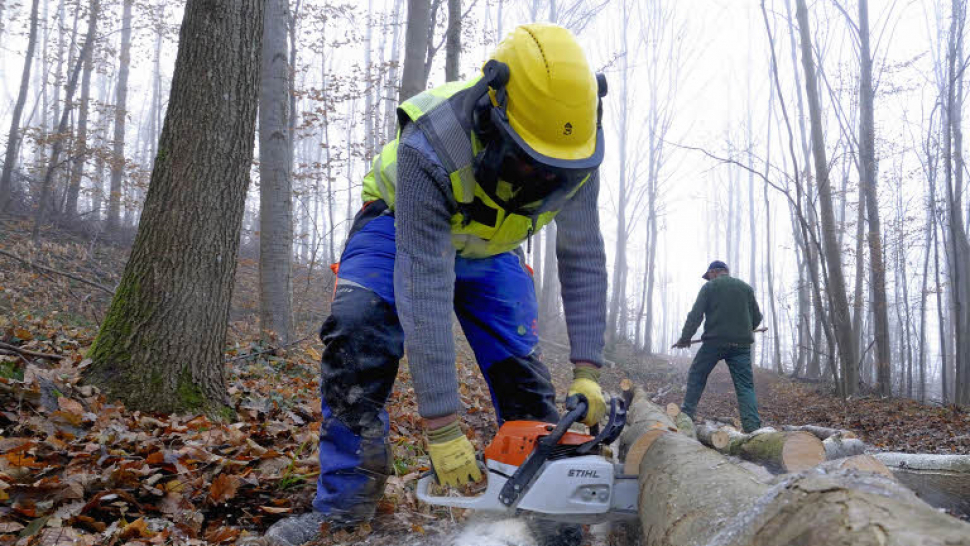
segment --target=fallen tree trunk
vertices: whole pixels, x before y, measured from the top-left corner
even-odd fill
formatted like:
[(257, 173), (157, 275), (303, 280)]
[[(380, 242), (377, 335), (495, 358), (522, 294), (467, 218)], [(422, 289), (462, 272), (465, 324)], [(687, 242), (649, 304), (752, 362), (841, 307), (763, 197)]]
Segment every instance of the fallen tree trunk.
[(826, 471), (854, 470), (879, 474), (891, 479), (894, 478), (893, 474), (887, 466), (871, 455), (861, 454), (827, 461), (819, 465), (817, 468)]
[(896, 479), (911, 489), (921, 498), (932, 505), (966, 515), (970, 515), (970, 455), (941, 455), (886, 452), (874, 454), (874, 457), (889, 467)]
[[(626, 425), (619, 439), (619, 452), (621, 460), (632, 459), (638, 461), (649, 446), (650, 442), (660, 433), (669, 431), (674, 432), (678, 430), (675, 424), (667, 414), (664, 409), (650, 401), (649, 397), (646, 392), (639, 388), (634, 388), (630, 382), (625, 381), (621, 383), (624, 399), (629, 401)], [(636, 473), (636, 468), (635, 464), (626, 469), (628, 473)]]
[(822, 443), (824, 447), (826, 459), (831, 460), (855, 456), (864, 454), (867, 448), (866, 444), (857, 438), (845, 438), (838, 434), (827, 437)]
[(867, 472), (819, 469), (783, 477), (776, 484), (766, 484), (752, 473), (733, 464), (724, 456), (682, 435), (654, 430), (655, 437), (639, 463), (639, 511), (645, 546), (705, 545), (710, 546), (777, 546), (793, 544), (875, 545), (900, 546), (970, 546), (970, 525), (939, 512), (921, 501), (907, 489), (887, 478)]
[(720, 426), (709, 423), (699, 428), (697, 435), (701, 442), (725, 454), (737, 456), (766, 466), (773, 471), (782, 472), (796, 472), (813, 467), (826, 460), (825, 447), (819, 439), (810, 433), (801, 431), (781, 432), (766, 427), (750, 434), (742, 434), (732, 427)]
[(692, 419), (686, 414), (682, 412), (677, 404), (669, 403), (666, 407), (666, 413), (671, 418), (679, 432), (693, 439), (697, 438), (695, 427)]
[(802, 431), (811, 433), (821, 440), (825, 440), (833, 436), (838, 435), (845, 439), (854, 439), (858, 437), (856, 434), (850, 431), (813, 425), (784, 425), (781, 430), (788, 431)]

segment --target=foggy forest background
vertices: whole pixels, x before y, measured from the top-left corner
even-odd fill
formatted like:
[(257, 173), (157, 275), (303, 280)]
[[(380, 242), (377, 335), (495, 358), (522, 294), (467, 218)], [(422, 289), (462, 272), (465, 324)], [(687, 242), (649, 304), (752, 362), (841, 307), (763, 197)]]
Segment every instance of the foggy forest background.
[[(610, 272), (607, 343), (609, 355), (670, 353), (709, 261), (720, 258), (756, 289), (768, 329), (757, 342), (754, 363), (786, 374), (833, 383), (841, 395), (872, 393), (970, 405), (970, 205), (962, 128), (969, 54), (965, 47), (967, 8), (963, 0), (751, 0), (362, 0), (358, 1), (268, 0), (263, 45), (277, 51), (275, 87), (264, 59), (260, 104), (281, 107), (282, 116), (260, 115), (257, 142), (274, 132), (285, 135), (285, 148), (258, 146), (240, 238), (241, 257), (262, 260), (261, 322), (282, 344), (315, 329), (326, 314), (326, 301), (313, 308), (292, 309), (293, 267), (321, 270), (336, 262), (360, 200), (360, 185), (374, 155), (395, 133), (395, 106), (422, 89), (473, 76), (496, 43), (518, 23), (549, 20), (576, 32), (594, 68), (607, 74), (610, 92), (606, 100), (607, 159), (602, 168), (601, 214)], [(53, 225), (99, 240), (131, 242), (137, 229), (165, 118), (184, 2), (177, 0), (0, 0), (0, 162), (0, 206), (6, 213), (31, 218), (36, 232)], [(543, 339), (566, 343), (556, 276), (554, 224), (533, 240), (529, 261), (535, 269)]]

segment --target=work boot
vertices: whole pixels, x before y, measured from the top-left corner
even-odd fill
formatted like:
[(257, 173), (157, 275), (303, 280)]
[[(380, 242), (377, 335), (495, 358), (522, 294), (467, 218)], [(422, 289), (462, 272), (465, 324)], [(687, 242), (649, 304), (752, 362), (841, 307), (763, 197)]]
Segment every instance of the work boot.
[(330, 515), (315, 511), (282, 519), (273, 524), (264, 535), (273, 546), (300, 546), (318, 537), (320, 533), (322, 525), (328, 523), (335, 525), (344, 526), (339, 522), (334, 521)]

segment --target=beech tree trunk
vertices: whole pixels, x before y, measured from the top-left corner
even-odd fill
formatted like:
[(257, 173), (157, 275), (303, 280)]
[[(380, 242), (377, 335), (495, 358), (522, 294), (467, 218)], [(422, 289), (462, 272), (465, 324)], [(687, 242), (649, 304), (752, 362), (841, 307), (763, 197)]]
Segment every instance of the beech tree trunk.
[[(73, 220), (78, 216), (78, 200), (84, 172), (84, 166), (87, 160), (88, 153), (87, 140), (87, 129), (89, 110), (91, 78), (93, 70), (93, 63), (94, 47), (87, 47), (83, 57), (83, 68), (77, 130), (73, 153), (74, 155), (70, 182), (67, 191), (65, 209), (64, 213), (68, 219)], [(88, 30), (86, 40), (92, 44), (97, 35), (97, 25), (100, 12), (100, 0), (92, 0), (89, 6)]]
[(30, 81), (30, 77), (37, 37), (39, 0), (33, 0), (31, 4), (29, 33), (28, 42), (21, 79), (20, 88), (17, 99), (12, 113), (3, 166), (0, 175), (0, 211), (5, 210), (13, 194), (12, 177), (21, 141), (20, 127), (21, 119), (26, 101)]
[(85, 374), (85, 381), (99, 387), (109, 398), (122, 400), (130, 409), (161, 412), (200, 411), (225, 415), (227, 404), (223, 356), (230, 303), (255, 134), (264, 2), (257, 0), (187, 0), (169, 102), (151, 182), (132, 252), (117, 290), (94, 344), (86, 355), (94, 361)]
[[(41, 227), (46, 224), (49, 216), (55, 209), (54, 176), (60, 165), (60, 155), (63, 150), (64, 139), (57, 139), (53, 144), (49, 160), (40, 187), (37, 210), (35, 214), (32, 235), (34, 241), (38, 240)], [(65, 106), (57, 127), (57, 134), (64, 135), (68, 133), (68, 125), (72, 109), (74, 95), (82, 68), (84, 58), (88, 51), (93, 48), (93, 40), (87, 40), (81, 50), (80, 55), (66, 85), (65, 98)]]
[(629, 72), (628, 37), (629, 17), (627, 0), (623, 0), (622, 5), (621, 38), (625, 52), (620, 59), (621, 66), (620, 70), (621, 78), (619, 105), (619, 141), (618, 160), (619, 164), (618, 187), (616, 205), (616, 236), (610, 301), (606, 329), (606, 347), (613, 349), (617, 340), (623, 340), (626, 334), (624, 320), (621, 316), (624, 302), (626, 297), (627, 263), (626, 251), (628, 230), (627, 223), (627, 206), (630, 196), (631, 182), (628, 175), (627, 138), (628, 134), (629, 86)]
[(384, 132), (384, 140), (388, 142), (395, 138), (397, 123), (395, 111), (400, 93), (398, 79), (400, 64), (400, 30), (402, 23), (400, 16), (403, 0), (394, 0), (393, 25), (390, 65), (386, 81), (386, 88), (384, 120), (385, 125)]
[(812, 146), (818, 190), (818, 198), (821, 214), (822, 249), (826, 263), (826, 285), (834, 334), (843, 366), (846, 395), (854, 394), (857, 387), (857, 377), (853, 372), (858, 360), (856, 346), (852, 337), (851, 321), (841, 261), (841, 253), (837, 243), (837, 227), (835, 222), (832, 198), (822, 125), (822, 116), (820, 107), (807, 8), (805, 0), (796, 0), (796, 13), (801, 39), (801, 49), (806, 91), (810, 116)]
[(115, 116), (109, 199), (108, 198), (107, 226), (108, 230), (117, 230), (120, 224), (120, 213), (122, 190), (122, 185), (125, 169), (125, 138), (127, 107), (128, 80), (130, 68), (131, 33), (133, 0), (123, 0), (123, 7), (121, 38), (121, 44), (116, 92)]
[(289, 83), (290, 71), (287, 59), (287, 0), (266, 0), (262, 44), (259, 110), (260, 190), (260, 249), (259, 272), (260, 300), (260, 322), (264, 340), (269, 342), (275, 333), (275, 341), (285, 345), (289, 342), (292, 331), (292, 254), (293, 234), (290, 144), (289, 137)]
[(445, 76), (447, 82), (457, 81), (461, 78), (460, 73), (461, 29), (461, 0), (448, 0), (448, 24), (446, 32), (446, 53)]
[(947, 161), (951, 164), (946, 181), (947, 223), (950, 247), (951, 307), (954, 338), (954, 402), (961, 405), (970, 404), (970, 243), (963, 220), (963, 171), (965, 167), (963, 156), (962, 110), (963, 98), (963, 40), (966, 12), (965, 1), (953, 0), (951, 11), (950, 41), (948, 59), (947, 112), (948, 123), (947, 138)]
[(399, 101), (402, 102), (425, 90), (427, 79), (425, 69), (430, 23), (430, 0), (408, 0), (407, 25), (405, 39), (405, 50)]
[[(874, 91), (872, 83), (872, 60), (869, 39), (868, 0), (859, 0), (860, 74), (860, 100), (859, 159), (860, 179), (865, 192), (866, 209), (868, 216), (868, 243), (870, 254), (870, 269), (873, 297), (873, 311), (875, 326), (877, 389), (881, 396), (890, 396), (892, 389), (891, 373), (892, 369), (886, 289), (886, 269), (882, 246), (880, 218), (876, 191), (876, 164), (874, 144)], [(830, 263), (829, 268), (837, 266), (840, 262)]]
[(813, 425), (786, 425), (781, 428), (785, 431), (802, 431), (811, 433), (821, 440), (825, 440), (836, 435), (846, 439), (852, 439), (857, 438), (856, 434), (851, 431)]
[(936, 455), (886, 452), (875, 454), (874, 457), (889, 467), (896, 479), (911, 489), (921, 498), (933, 506), (952, 510), (970, 516), (970, 455)]
[(970, 545), (970, 525), (939, 512), (890, 479), (875, 473), (852, 471), (808, 472), (787, 476), (777, 484), (767, 483), (761, 476), (732, 463), (724, 456), (685, 436), (659, 432), (639, 463), (639, 510), (644, 546), (716, 545), (721, 546), (775, 546), (798, 544), (824, 544), (910, 546)]

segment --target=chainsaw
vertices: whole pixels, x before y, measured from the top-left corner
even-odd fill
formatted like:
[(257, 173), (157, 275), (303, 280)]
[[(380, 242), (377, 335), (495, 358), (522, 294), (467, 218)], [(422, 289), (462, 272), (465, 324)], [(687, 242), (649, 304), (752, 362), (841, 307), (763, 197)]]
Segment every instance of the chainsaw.
[(599, 452), (619, 437), (626, 423), (626, 406), (621, 399), (611, 399), (609, 421), (604, 427), (592, 426), (590, 435), (570, 431), (570, 427), (584, 418), (588, 407), (587, 400), (581, 394), (567, 398), (565, 405), (567, 412), (557, 424), (531, 421), (506, 421), (482, 455), (487, 484), (484, 492), (476, 496), (441, 496), (429, 494), (429, 489), (435, 477), (432, 470), (420, 479), (417, 486), (417, 496), (420, 501), (433, 505), (470, 509), (505, 516), (527, 515), (546, 520), (588, 524), (637, 518), (638, 483), (636, 475), (624, 475), (621, 467)]

